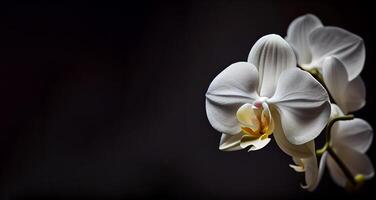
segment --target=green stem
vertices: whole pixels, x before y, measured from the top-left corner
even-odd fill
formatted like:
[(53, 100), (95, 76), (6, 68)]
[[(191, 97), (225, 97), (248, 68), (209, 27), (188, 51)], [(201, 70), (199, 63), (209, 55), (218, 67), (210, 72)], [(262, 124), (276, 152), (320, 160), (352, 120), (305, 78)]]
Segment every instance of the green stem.
[(331, 135), (331, 129), (335, 122), (336, 123), (338, 121), (343, 121), (350, 120), (354, 119), (354, 115), (350, 114), (351, 115), (340, 116), (342, 117), (337, 117), (329, 121), (329, 122), (326, 127), (326, 142), (330, 143)]
[(331, 129), (335, 122), (339, 121), (350, 120), (354, 118), (354, 116), (352, 115), (345, 115), (347, 116), (338, 117), (331, 120), (329, 122), (326, 127), (326, 131), (325, 129), (326, 135), (326, 141), (323, 147), (315, 151), (317, 155), (322, 155), (327, 149), (329, 146), (331, 138)]
[(350, 171), (342, 161), (337, 155), (331, 147), (329, 146), (327, 149), (327, 151), (329, 154), (335, 161), (341, 169), (347, 178), (351, 183), (354, 186), (358, 185), (354, 177)]
[(329, 146), (329, 144), (327, 141), (324, 146), (321, 148), (317, 150), (316, 151), (316, 155), (321, 155), (326, 151)]
[(350, 171), (342, 161), (337, 155), (331, 146), (331, 129), (334, 124), (338, 121), (342, 121), (349, 120), (353, 119), (355, 117), (352, 115), (345, 115), (347, 116), (337, 117), (329, 121), (329, 123), (327, 124), (325, 132), (326, 132), (326, 142), (324, 146), (320, 149), (319, 148), (316, 152), (317, 155), (322, 155), (325, 151), (329, 153), (329, 154), (334, 160), (338, 165), (352, 185), (355, 186), (357, 185), (357, 180), (356, 182), (355, 178)]

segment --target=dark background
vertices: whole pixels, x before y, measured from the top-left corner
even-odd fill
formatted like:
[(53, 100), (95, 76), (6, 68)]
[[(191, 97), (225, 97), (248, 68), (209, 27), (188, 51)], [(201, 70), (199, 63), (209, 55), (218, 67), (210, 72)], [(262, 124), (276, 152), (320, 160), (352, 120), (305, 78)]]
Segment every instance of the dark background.
[[(298, 16), (308, 13), (316, 14), (326, 25), (339, 26), (359, 35), (365, 40), (367, 56), (365, 67), (362, 74), (367, 87), (367, 106), (355, 114), (376, 127), (373, 116), (376, 111), (374, 85), (375, 62), (374, 11), (372, 5), (358, 2), (296, 1), (196, 1), (172, 2), (164, 1), (112, 4), (85, 3), (45, 5), (28, 4), (0, 5), (0, 199), (48, 199), (52, 198), (71, 199), (98, 199), (155, 198), (240, 198), (253, 199), (268, 198), (291, 199), (333, 197), (365, 198), (369, 195), (374, 196), (375, 179), (369, 181), (358, 193), (350, 194), (334, 184), (326, 170), (324, 179), (314, 193), (305, 191), (298, 185), (304, 181), (303, 174), (298, 174), (288, 167), (291, 159), (279, 150), (274, 141), (264, 149), (256, 152), (222, 152), (218, 150), (220, 134), (212, 128), (206, 118), (204, 102), (206, 89), (214, 77), (231, 63), (245, 60), (254, 42), (262, 36), (271, 33), (285, 36), (289, 23)], [(375, 145), (367, 152), (375, 164)]]

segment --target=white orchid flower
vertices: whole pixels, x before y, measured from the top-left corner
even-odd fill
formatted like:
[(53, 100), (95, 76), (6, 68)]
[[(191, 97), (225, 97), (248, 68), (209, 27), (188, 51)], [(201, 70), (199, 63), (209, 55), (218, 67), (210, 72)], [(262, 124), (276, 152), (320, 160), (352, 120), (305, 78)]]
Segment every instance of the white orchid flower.
[(318, 18), (310, 13), (297, 18), (289, 25), (287, 33), (286, 39), (293, 48), (296, 55), (299, 66), (306, 70), (317, 69), (322, 75), (329, 92), (335, 101), (345, 113), (358, 110), (365, 105), (365, 89), (363, 81), (359, 75), (363, 68), (365, 60), (365, 48), (362, 38), (341, 28), (329, 26), (324, 26)]
[[(331, 139), (330, 146), (338, 157), (350, 172), (353, 177), (361, 178), (367, 180), (374, 176), (374, 169), (371, 161), (365, 153), (369, 148), (373, 139), (373, 131), (370, 125), (364, 120), (355, 117), (354, 119), (345, 121), (338, 121), (331, 127)], [(322, 156), (320, 162), (319, 177), (323, 176), (322, 175), (326, 164), (329, 170), (330, 175), (336, 184), (342, 187), (346, 187), (350, 183), (343, 170), (340, 168), (338, 163), (333, 158), (327, 150)], [(344, 115), (338, 106), (332, 103), (332, 117), (339, 117)]]
[(251, 146), (249, 150), (257, 150), (262, 148), (270, 142), (269, 136), (273, 133), (277, 143), (283, 151), (292, 156), (302, 158), (310, 156), (310, 151), (306, 143), (313, 140), (324, 128), (330, 115), (330, 106), (327, 93), (323, 86), (308, 73), (296, 67), (296, 59), (292, 49), (284, 39), (277, 35), (272, 34), (260, 38), (251, 49), (247, 62), (234, 63), (221, 72), (211, 83), (206, 94), (206, 109), (208, 120), (214, 128), (222, 134), (219, 149), (227, 151), (239, 150)]
[[(374, 176), (374, 169), (370, 160), (365, 154), (372, 142), (373, 136), (373, 131), (370, 125), (362, 119), (355, 118), (348, 121), (338, 121), (331, 127), (331, 139), (330, 146), (341, 161), (350, 171), (352, 177), (361, 179), (359, 181), (370, 179)], [(324, 152), (320, 160), (320, 165), (318, 167), (316, 153), (312, 144), (308, 147), (311, 149), (311, 156), (306, 158), (301, 158), (293, 157), (294, 165), (290, 164), (289, 166), (297, 172), (305, 172), (306, 185), (302, 185), (302, 187), (310, 191), (315, 190), (321, 179), (326, 165), (327, 165), (332, 178), (338, 186), (346, 187), (350, 182), (341, 168), (340, 168), (338, 163), (333, 158), (328, 151)], [(338, 106), (334, 104), (331, 104), (331, 113), (330, 120), (344, 116), (344, 114)]]

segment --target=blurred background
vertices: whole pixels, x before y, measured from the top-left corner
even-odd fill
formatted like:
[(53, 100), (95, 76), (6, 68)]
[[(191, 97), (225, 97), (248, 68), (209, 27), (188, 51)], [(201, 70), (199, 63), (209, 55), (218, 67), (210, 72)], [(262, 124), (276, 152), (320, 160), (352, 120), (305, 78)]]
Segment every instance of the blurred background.
[[(280, 151), (274, 141), (264, 149), (250, 153), (246, 151), (222, 152), (218, 150), (220, 134), (211, 127), (206, 117), (204, 101), (206, 90), (213, 78), (227, 66), (238, 61), (245, 61), (252, 46), (263, 35), (274, 33), (285, 36), (289, 23), (298, 16), (308, 13), (316, 14), (325, 25), (339, 26), (361, 36), (366, 44), (366, 63), (362, 75), (367, 87), (367, 105), (355, 114), (376, 128), (376, 123), (373, 116), (376, 111), (374, 85), (375, 64), (374, 12), (373, 5), (354, 1), (277, 1), (263, 0), (259, 1), (142, 1), (118, 4), (105, 3), (43, 4), (16, 4), (0, 5), (0, 199), (126, 199), (130, 198), (153, 199), (157, 197), (179, 199), (315, 199), (329, 196), (341, 199), (364, 198), (375, 195), (375, 179), (368, 181), (359, 192), (349, 193), (334, 184), (327, 171), (317, 190), (311, 193), (299, 188), (304, 181), (304, 174), (297, 174), (288, 166), (292, 160)], [(376, 159), (376, 147), (372, 146), (368, 153), (375, 165)]]

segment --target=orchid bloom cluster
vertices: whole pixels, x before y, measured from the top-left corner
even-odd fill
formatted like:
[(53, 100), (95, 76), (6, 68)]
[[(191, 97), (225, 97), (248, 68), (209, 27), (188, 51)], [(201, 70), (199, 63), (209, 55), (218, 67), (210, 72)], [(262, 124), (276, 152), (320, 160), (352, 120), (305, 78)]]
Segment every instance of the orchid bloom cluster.
[[(311, 14), (307, 14), (296, 19), (289, 25), (285, 39), (273, 33), (262, 37), (251, 48), (246, 62), (239, 62), (232, 64), (215, 77), (208, 89), (206, 95), (206, 111), (208, 119), (213, 128), (222, 133), (219, 149), (225, 151), (233, 151), (245, 149), (249, 151), (259, 150), (266, 146), (273, 138), (282, 151), (291, 156), (294, 163), (290, 165), (295, 171), (305, 173), (305, 184), (301, 186), (310, 191), (315, 190), (321, 179), (326, 165), (334, 182), (340, 186), (350, 189), (358, 188), (364, 181), (373, 177), (374, 169), (370, 160), (365, 154), (372, 142), (373, 136), (373, 131), (370, 125), (364, 120), (355, 117), (349, 113), (359, 110), (365, 105), (365, 86), (360, 76), (365, 60), (365, 49), (363, 41), (359, 36), (337, 27), (323, 26), (322, 22), (315, 16)], [(314, 141), (322, 133), (327, 140), (323, 147), (317, 150)]]

